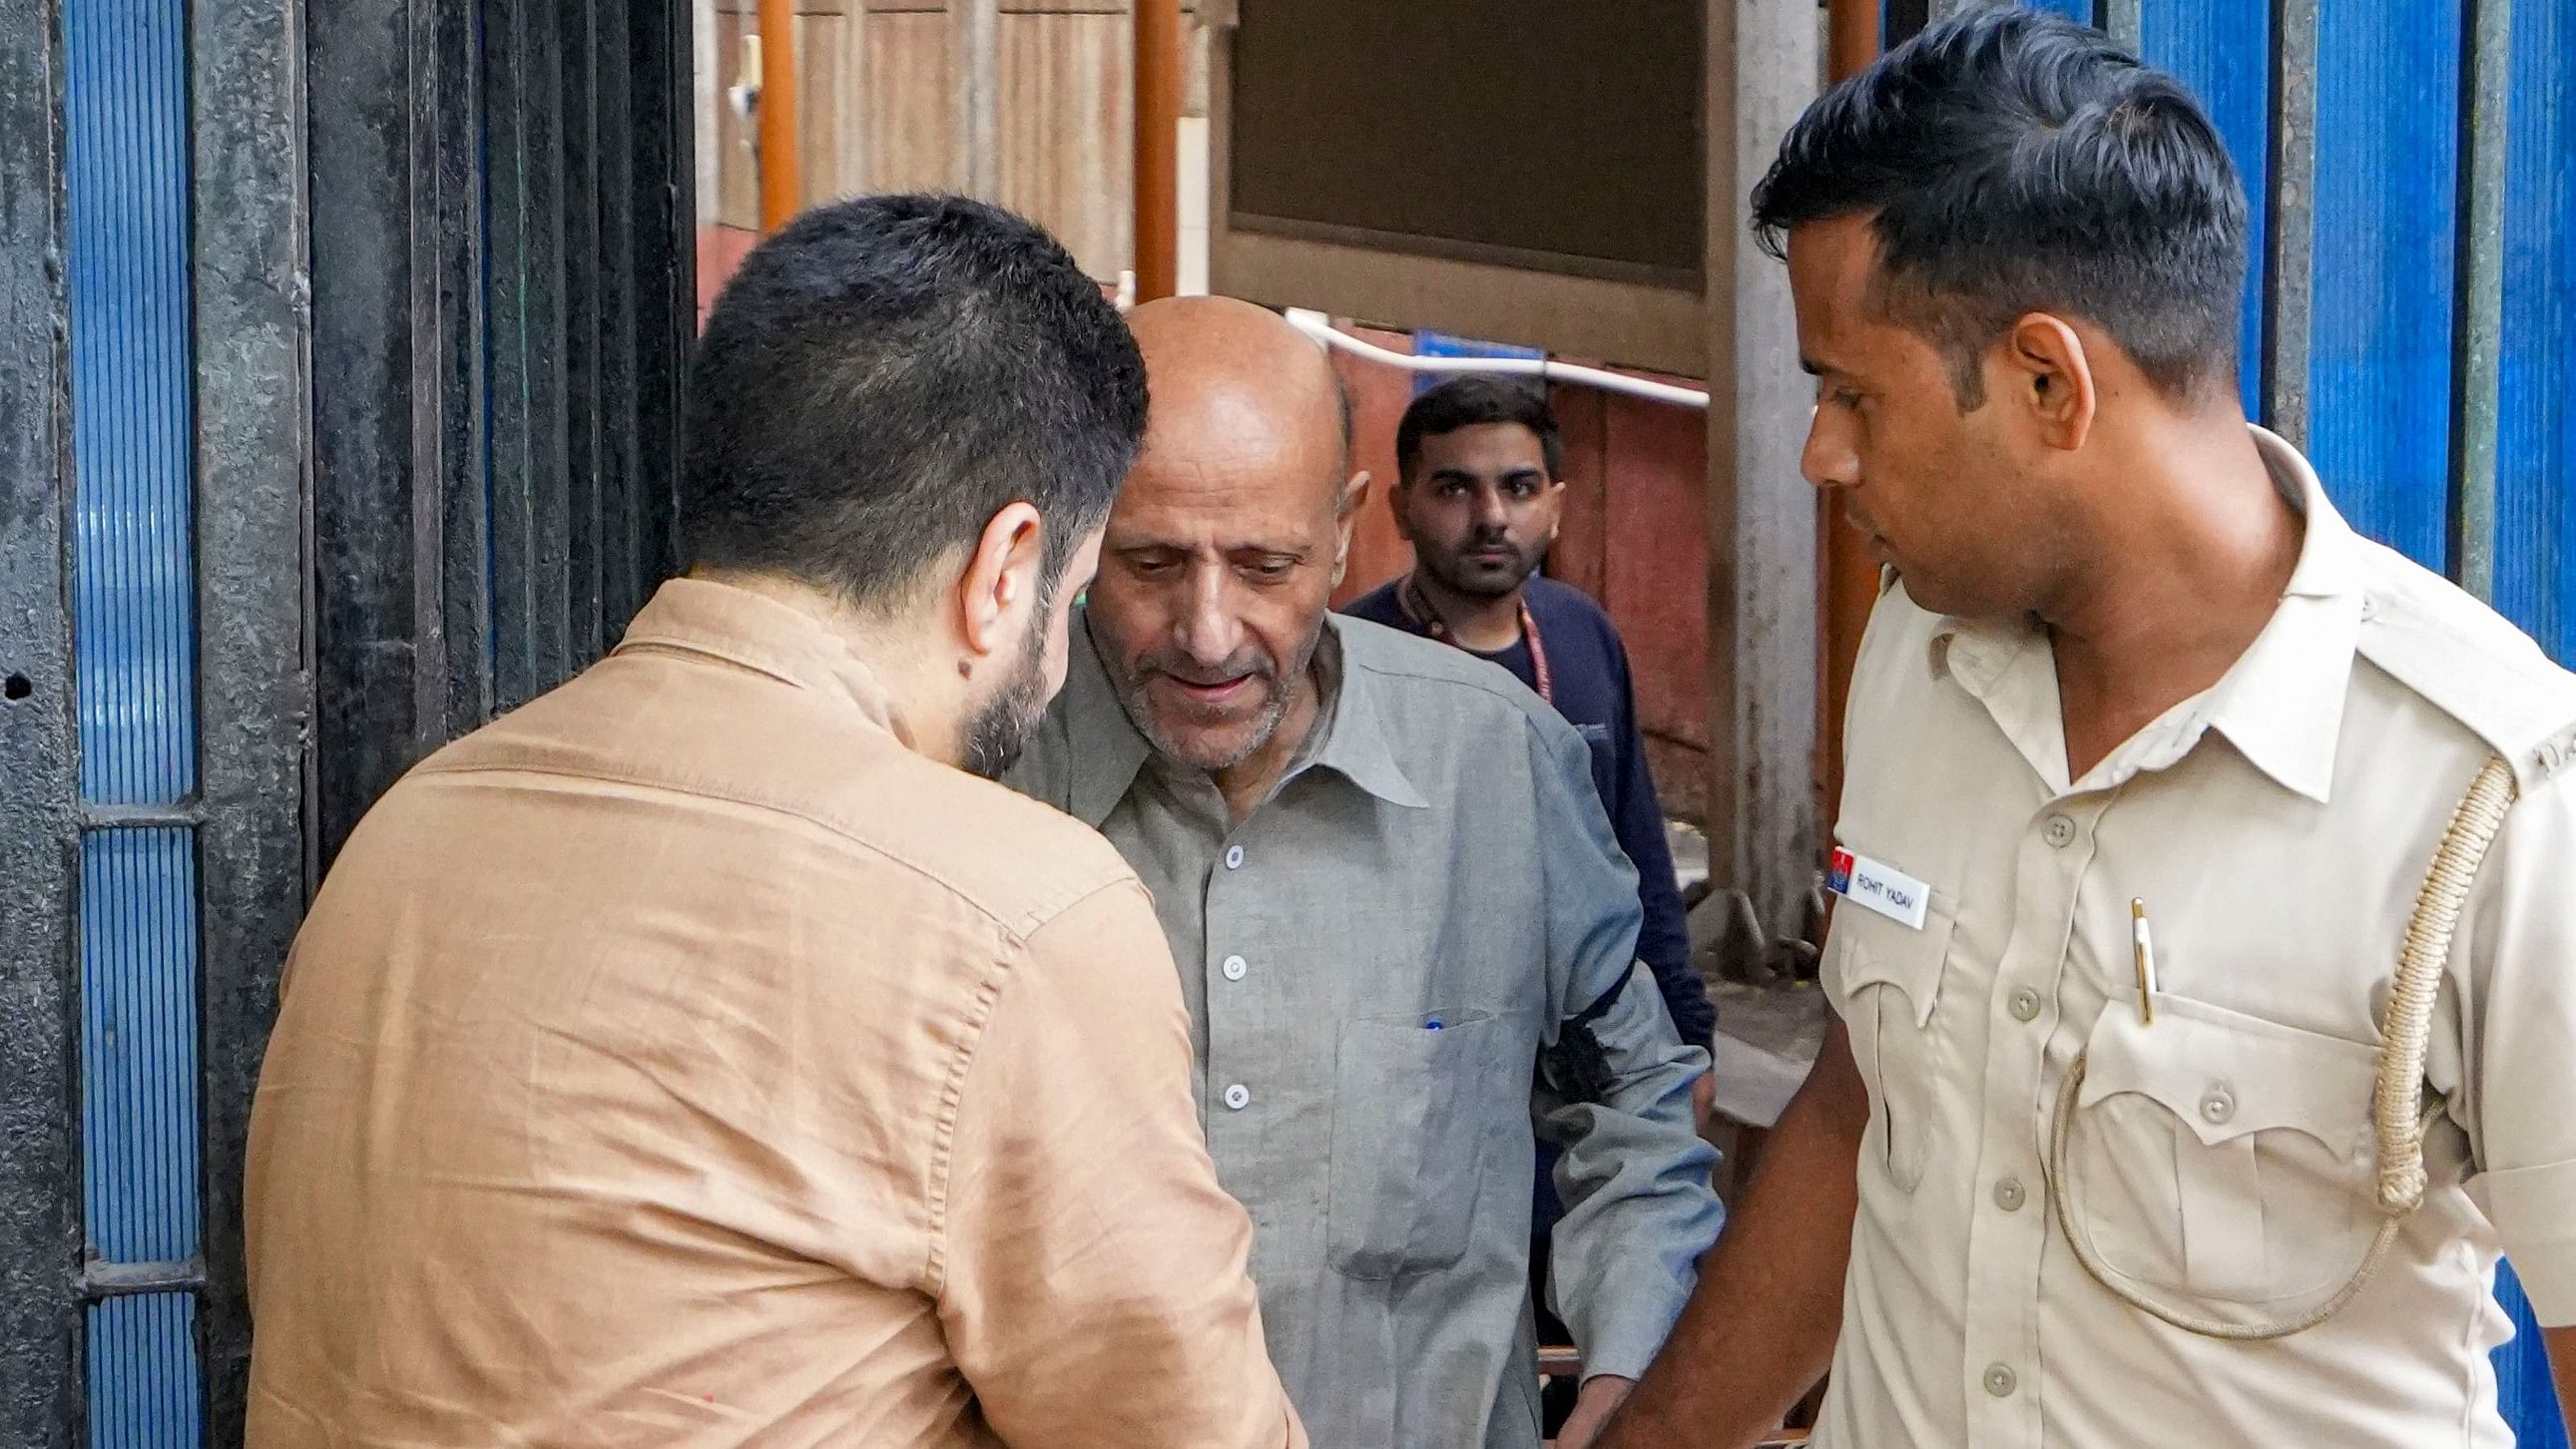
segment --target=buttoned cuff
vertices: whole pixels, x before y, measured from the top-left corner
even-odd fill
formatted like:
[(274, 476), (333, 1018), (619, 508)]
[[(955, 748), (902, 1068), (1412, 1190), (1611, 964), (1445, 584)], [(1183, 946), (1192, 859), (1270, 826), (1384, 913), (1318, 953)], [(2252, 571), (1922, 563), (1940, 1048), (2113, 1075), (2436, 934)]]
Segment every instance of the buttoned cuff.
[(2569, 1213), (2568, 1204), (2576, 1201), (2576, 1160), (2545, 1165), (2480, 1173), (2467, 1181), (2466, 1190), (2497, 1230), (2507, 1258), (2521, 1282), (2539, 1323), (2548, 1328), (2576, 1326), (2576, 1214)]

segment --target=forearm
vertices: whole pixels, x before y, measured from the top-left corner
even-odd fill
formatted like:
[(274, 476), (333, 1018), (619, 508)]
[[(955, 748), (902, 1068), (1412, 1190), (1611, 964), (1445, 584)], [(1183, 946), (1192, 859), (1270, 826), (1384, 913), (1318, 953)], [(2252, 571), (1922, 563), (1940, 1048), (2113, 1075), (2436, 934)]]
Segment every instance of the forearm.
[(1554, 1174), (1566, 1210), (1551, 1236), (1556, 1300), (1591, 1371), (1632, 1377), (1642, 1372), (1663, 1342), (1692, 1290), (1696, 1264), (1717, 1232), (1723, 1213), (1710, 1185), (1716, 1158), (1697, 1133), (1688, 1090), (1703, 1068), (1703, 1053), (1676, 1045), (1651, 984), (1639, 973), (1631, 978), (1611, 1011), (1590, 1025), (1601, 1051), (1602, 1091), (1548, 1113), (1548, 1135), (1564, 1147)]
[[(1702, 1446), (1747, 1446), (1777, 1426), (1785, 1412), (1825, 1373), (1839, 1328), (1843, 1285), (1856, 1200), (1855, 1169), (1860, 1129), (1866, 1124), (1865, 1096), (1856, 1115), (1846, 1093), (1858, 1084), (1827, 1080), (1831, 1069), (1820, 1071), (1789, 1107), (1769, 1142), (1749, 1193), (1700, 1270), (1698, 1286), (1665, 1348), (1600, 1443), (1601, 1449), (1642, 1449), (1680, 1443)], [(1828, 1047), (1848, 1071), (1848, 1052), (1837, 1040)]]

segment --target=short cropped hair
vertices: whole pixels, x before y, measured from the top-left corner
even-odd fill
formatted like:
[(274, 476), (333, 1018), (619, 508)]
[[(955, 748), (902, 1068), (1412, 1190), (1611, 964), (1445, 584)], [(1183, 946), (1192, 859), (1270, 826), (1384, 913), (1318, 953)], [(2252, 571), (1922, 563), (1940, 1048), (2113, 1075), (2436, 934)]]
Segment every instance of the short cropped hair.
[(688, 372), (680, 511), (684, 548), (694, 565), (782, 572), (867, 607), (906, 599), (936, 562), (968, 546), (1008, 503), (1029, 502), (1043, 518), (1042, 588), (1050, 594), (1076, 544), (1103, 522), (1139, 447), (1147, 410), (1142, 359), (1126, 326), (1094, 281), (1038, 226), (987, 204), (945, 195), (891, 195), (842, 202), (808, 211), (752, 251), (715, 303)]
[(1400, 479), (1408, 483), (1415, 478), (1424, 438), (1441, 436), (1481, 424), (1509, 423), (1523, 426), (1539, 438), (1549, 479), (1561, 477), (1562, 455), (1560, 428), (1543, 389), (1534, 383), (1507, 376), (1468, 374), (1450, 378), (1418, 394), (1405, 411), (1397, 429), (1396, 448)]
[(2044, 10), (1990, 7), (1940, 22), (1818, 98), (1792, 128), (1751, 200), (1757, 233), (1767, 251), (1785, 256), (1785, 234), (1802, 225), (1849, 216), (1868, 216), (1877, 243), (1881, 310), (1944, 351), (1962, 409), (1982, 402), (1982, 357), (2018, 316), (2038, 310), (2087, 319), (2107, 332), (2161, 392), (2178, 399), (2235, 379), (2238, 312), (2247, 271), (2247, 204), (2240, 177), (2210, 119), (2181, 83), (2092, 30)]

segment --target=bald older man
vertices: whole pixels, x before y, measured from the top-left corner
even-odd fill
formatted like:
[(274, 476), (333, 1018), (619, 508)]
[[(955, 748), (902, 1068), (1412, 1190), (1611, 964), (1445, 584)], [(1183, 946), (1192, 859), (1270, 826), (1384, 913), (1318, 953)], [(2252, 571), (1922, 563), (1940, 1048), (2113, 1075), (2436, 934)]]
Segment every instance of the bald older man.
[(1338, 390), (1320, 350), (1272, 314), (1236, 301), (1196, 299), (1147, 305), (1132, 316), (1152, 399), (1145, 445), (1112, 516), (1067, 685), (1011, 780), (1102, 830), (1151, 887), (1192, 1018), (1198, 1104), (1221, 1181), (1252, 1213), (1252, 1268), (1275, 1361), (1316, 1442), (1356, 1449), (1530, 1449), (1540, 1438), (1527, 1277), (1534, 1129), (1564, 1148), (1555, 1179), (1568, 1209), (1553, 1246), (1554, 1306), (1578, 1338), (1588, 1380), (1561, 1443), (1583, 1443), (1666, 1337), (1721, 1219), (1689, 1101), (1706, 1054), (1679, 1042), (1649, 974), (1632, 968), (1640, 918), (1633, 871), (1614, 843), (1580, 735), (1509, 675), (1444, 646), (1327, 612), (1366, 477), (1350, 475)]

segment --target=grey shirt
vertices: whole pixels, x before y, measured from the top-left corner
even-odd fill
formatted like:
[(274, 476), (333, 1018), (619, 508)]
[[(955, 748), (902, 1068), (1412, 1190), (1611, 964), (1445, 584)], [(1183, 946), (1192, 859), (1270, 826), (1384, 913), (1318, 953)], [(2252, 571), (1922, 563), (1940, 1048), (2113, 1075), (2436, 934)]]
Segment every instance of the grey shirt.
[[(1707, 1055), (1680, 1044), (1649, 974), (1631, 969), (1640, 915), (1633, 880), (1591, 782), (1588, 749), (1574, 730), (1504, 671), (1439, 644), (1337, 616), (1317, 652), (1324, 699), (1314, 731), (1272, 796), (1237, 826), (1210, 778), (1159, 758), (1118, 704), (1086, 629), (1078, 629), (1068, 682), (1010, 781), (1102, 830), (1152, 889), (1191, 1014), (1198, 1104), (1221, 1180), (1254, 1219), (1252, 1269), (1274, 1358), (1315, 1443), (1345, 1449), (1528, 1449), (1540, 1439), (1527, 1286), (1534, 1130), (1565, 1147), (1555, 1176), (1568, 1210), (1552, 1245), (1553, 1294), (1591, 1373), (1640, 1374), (1672, 1327), (1722, 1217), (1687, 1097)], [(1561, 1026), (1597, 1003), (1598, 1066), (1581, 1101)]]

